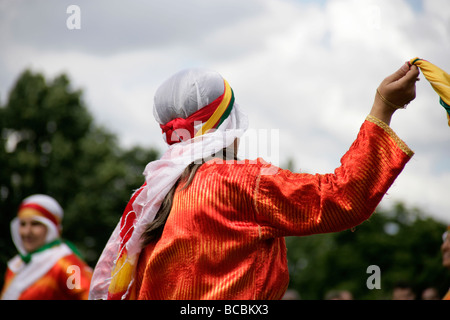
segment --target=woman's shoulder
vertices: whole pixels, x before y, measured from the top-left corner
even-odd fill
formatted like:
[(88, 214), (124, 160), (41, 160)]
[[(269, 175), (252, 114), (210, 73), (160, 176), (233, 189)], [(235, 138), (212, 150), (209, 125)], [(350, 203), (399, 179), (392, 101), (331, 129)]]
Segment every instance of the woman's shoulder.
[(237, 176), (242, 178), (247, 177), (254, 177), (262, 175), (268, 175), (275, 174), (279, 172), (280, 168), (268, 162), (261, 158), (258, 158), (253, 160), (249, 159), (239, 160), (225, 160), (217, 158), (213, 158), (201, 166), (198, 172), (203, 172), (203, 174), (213, 174)]

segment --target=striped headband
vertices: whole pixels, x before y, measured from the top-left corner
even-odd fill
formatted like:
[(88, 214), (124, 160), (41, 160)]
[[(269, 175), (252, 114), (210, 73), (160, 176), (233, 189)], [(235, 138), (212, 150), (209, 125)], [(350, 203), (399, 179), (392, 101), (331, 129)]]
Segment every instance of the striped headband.
[[(233, 91), (226, 80), (224, 80), (224, 93), (212, 102), (204, 107), (195, 112), (186, 118), (175, 118), (164, 125), (160, 125), (163, 133), (166, 137), (166, 141), (169, 145), (188, 140), (194, 137), (200, 136), (208, 132), (212, 129), (219, 127), (222, 123), (230, 114), (234, 104), (234, 95)], [(198, 123), (202, 123), (202, 126), (196, 131), (195, 127)]]
[[(58, 218), (56, 216), (46, 209), (38, 204), (34, 203), (27, 203), (23, 204), (19, 207), (18, 216), (24, 218), (24, 217), (41, 216), (51, 221), (56, 227), (60, 227), (60, 222)], [(31, 210), (26, 210), (28, 209), (33, 209)]]

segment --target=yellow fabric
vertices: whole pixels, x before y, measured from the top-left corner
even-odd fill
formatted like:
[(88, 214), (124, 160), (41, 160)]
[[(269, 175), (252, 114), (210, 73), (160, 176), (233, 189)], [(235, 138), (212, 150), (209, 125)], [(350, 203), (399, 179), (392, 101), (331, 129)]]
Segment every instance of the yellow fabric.
[(31, 208), (24, 208), (19, 211), (17, 215), (20, 219), (33, 218), (37, 216), (41, 217), (45, 217), (42, 213), (35, 209)]
[(124, 253), (118, 261), (112, 273), (114, 275), (118, 274), (112, 278), (109, 290), (112, 294), (116, 294), (125, 293), (130, 283), (134, 270), (134, 259), (128, 259), (127, 254), (128, 253)]
[(443, 70), (429, 62), (429, 61), (417, 58), (409, 60), (411, 65), (416, 65), (420, 70), (424, 76), (430, 83), (432, 87), (440, 97), (442, 106), (447, 110), (448, 125), (450, 126), (450, 75)]
[(220, 119), (226, 110), (229, 104), (232, 97), (232, 92), (231, 88), (226, 80), (224, 80), (225, 88), (224, 97), (223, 99), (216, 110), (208, 120), (201, 128), (196, 134), (195, 137), (200, 136), (208, 132)]

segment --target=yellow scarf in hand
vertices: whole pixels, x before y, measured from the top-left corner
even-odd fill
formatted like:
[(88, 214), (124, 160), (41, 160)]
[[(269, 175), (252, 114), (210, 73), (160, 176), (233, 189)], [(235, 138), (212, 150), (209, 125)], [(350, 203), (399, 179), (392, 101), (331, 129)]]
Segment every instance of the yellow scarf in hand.
[(410, 65), (415, 65), (420, 69), (422, 73), (440, 97), (440, 104), (445, 108), (447, 112), (448, 124), (450, 127), (450, 75), (441, 69), (426, 60), (415, 58), (410, 60)]

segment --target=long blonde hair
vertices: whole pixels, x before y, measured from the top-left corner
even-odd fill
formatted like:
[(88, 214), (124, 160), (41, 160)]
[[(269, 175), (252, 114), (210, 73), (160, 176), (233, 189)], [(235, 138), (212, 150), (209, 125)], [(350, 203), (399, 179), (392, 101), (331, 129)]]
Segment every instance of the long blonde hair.
[[(141, 237), (143, 240), (143, 248), (153, 241), (159, 239), (163, 231), (166, 222), (171, 210), (175, 192), (181, 183), (185, 183), (180, 190), (183, 190), (189, 187), (193, 180), (197, 171), (205, 161), (203, 159), (201, 163), (192, 163), (187, 166), (180, 177), (166, 195), (153, 221), (149, 223)], [(212, 157), (219, 157), (223, 159), (227, 159), (230, 157), (229, 153), (229, 149), (225, 148), (220, 152), (211, 156)], [(236, 150), (234, 150), (232, 158), (233, 160), (237, 160)]]

